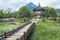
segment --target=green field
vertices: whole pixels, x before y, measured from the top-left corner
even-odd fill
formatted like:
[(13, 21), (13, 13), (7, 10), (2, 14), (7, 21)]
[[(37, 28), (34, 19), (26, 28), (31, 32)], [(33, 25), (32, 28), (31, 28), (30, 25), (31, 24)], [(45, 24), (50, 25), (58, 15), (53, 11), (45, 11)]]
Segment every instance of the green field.
[(17, 28), (18, 27), (22, 24), (24, 23), (16, 22), (1, 22), (0, 25), (0, 35), (4, 33), (5, 32), (7, 32)]
[(11, 30), (16, 28), (20, 25), (16, 24), (6, 23), (0, 23), (0, 35), (4, 33), (5, 32), (11, 31)]
[(50, 20), (47, 20), (44, 22), (40, 20), (41, 21), (37, 21), (36, 25), (33, 30), (29, 37), (28, 36), (28, 40), (60, 40), (60, 23)]

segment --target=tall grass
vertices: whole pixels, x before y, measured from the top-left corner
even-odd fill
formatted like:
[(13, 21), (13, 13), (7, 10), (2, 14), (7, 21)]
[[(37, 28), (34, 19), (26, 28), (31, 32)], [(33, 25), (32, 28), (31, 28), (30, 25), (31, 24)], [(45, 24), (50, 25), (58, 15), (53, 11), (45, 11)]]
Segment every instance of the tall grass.
[(36, 26), (36, 28), (35, 26), (32, 32), (28, 38), (27, 40), (60, 40), (60, 23), (50, 20), (47, 20), (44, 22), (40, 20), (41, 21), (37, 21)]
[(15, 22), (1, 22), (0, 25), (0, 35), (4, 33), (5, 32), (7, 32), (17, 28), (18, 27), (25, 22), (19, 22), (22, 20), (18, 20)]
[(0, 35), (4, 33), (5, 32), (11, 31), (12, 30), (18, 27), (20, 25), (13, 23), (15, 24), (11, 23), (0, 23)]

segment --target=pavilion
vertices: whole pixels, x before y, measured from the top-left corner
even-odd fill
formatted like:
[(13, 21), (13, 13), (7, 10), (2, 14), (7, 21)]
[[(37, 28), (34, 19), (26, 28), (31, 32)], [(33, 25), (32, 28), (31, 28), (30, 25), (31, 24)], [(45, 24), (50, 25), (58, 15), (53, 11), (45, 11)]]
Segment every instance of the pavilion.
[(36, 18), (41, 19), (43, 16), (44, 18), (45, 12), (46, 9), (40, 6), (40, 2), (39, 5), (35, 8), (33, 10), (35, 14), (34, 15)]

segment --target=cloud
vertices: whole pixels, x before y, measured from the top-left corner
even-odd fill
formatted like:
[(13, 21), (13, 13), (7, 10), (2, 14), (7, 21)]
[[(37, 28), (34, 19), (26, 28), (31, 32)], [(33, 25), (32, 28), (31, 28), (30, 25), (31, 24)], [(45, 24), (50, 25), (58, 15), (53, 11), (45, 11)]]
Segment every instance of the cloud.
[(16, 10), (21, 6), (25, 4), (25, 1), (19, 0), (0, 0), (0, 9), (5, 9), (10, 8), (14, 10)]
[(60, 8), (60, 0), (57, 0), (52, 3), (51, 4), (52, 7), (56, 8)]
[(50, 6), (56, 8), (60, 8), (60, 0), (0, 0), (0, 9), (4, 9), (11, 8), (14, 10), (16, 10), (20, 7), (27, 4), (27, 3), (32, 2), (37, 5), (38, 5), (39, 1), (42, 7), (43, 6)]

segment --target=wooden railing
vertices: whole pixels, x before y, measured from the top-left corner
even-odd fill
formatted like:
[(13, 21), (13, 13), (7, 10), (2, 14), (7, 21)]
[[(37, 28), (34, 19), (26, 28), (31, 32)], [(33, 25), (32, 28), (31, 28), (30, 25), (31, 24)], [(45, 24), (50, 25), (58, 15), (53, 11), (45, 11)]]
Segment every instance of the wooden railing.
[(25, 24), (24, 24), (19, 27), (16, 27), (18, 28), (11, 30), (13, 31), (6, 32), (2, 35), (0, 35), (0, 40), (5, 40), (3, 39), (7, 38), (12, 35), (16, 32), (23, 28), (27, 25), (31, 23), (30, 22)]
[(17, 40), (26, 40), (28, 36), (31, 32), (33, 28), (36, 24), (34, 23), (33, 22), (29, 29), (25, 32), (24, 33), (21, 37), (16, 39)]

